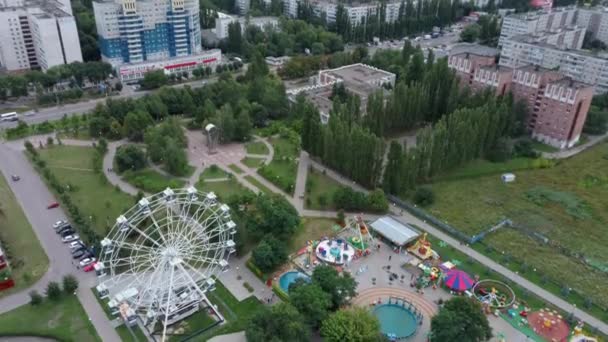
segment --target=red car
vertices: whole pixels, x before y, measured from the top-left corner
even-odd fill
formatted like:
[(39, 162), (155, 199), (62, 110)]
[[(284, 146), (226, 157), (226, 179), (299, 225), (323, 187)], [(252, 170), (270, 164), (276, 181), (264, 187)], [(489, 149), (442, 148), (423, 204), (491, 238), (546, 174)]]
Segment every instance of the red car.
[(50, 204), (47, 207), (47, 209), (51, 209), (59, 207), (59, 203), (58, 202), (54, 202)]
[(90, 264), (84, 267), (83, 266), (83, 271), (85, 272), (89, 272), (94, 270), (94, 265), (95, 267), (96, 262), (94, 262)]

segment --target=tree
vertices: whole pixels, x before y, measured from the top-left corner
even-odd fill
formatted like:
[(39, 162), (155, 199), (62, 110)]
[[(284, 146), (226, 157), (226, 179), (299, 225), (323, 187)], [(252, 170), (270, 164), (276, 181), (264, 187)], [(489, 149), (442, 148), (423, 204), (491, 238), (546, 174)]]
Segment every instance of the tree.
[(425, 67), (424, 62), (424, 57), (422, 51), (419, 49), (417, 49), (412, 58), (408, 66), (407, 75), (407, 80), (408, 84), (412, 84), (423, 79)]
[(52, 300), (57, 300), (61, 297), (62, 293), (61, 287), (60, 287), (59, 283), (52, 281), (47, 284), (46, 290), (45, 292), (47, 297)]
[(66, 294), (74, 294), (77, 289), (79, 285), (79, 283), (75, 276), (74, 276), (70, 274), (69, 275), (65, 275), (62, 280), (63, 288), (63, 289)]
[(286, 262), (288, 258), (288, 254), (284, 243), (269, 235), (262, 239), (262, 240), (252, 252), (252, 261), (260, 270), (266, 273), (275, 270), (276, 267)]
[(146, 166), (146, 155), (144, 151), (140, 148), (135, 145), (129, 144), (130, 145), (121, 146), (117, 151), (115, 157), (116, 166), (119, 172), (123, 172), (127, 170), (133, 170), (133, 171), (141, 169)]
[(253, 126), (248, 111), (244, 110), (239, 113), (236, 119), (235, 125), (234, 136), (235, 140), (243, 142), (249, 140)]
[(418, 205), (424, 206), (428, 206), (434, 203), (434, 193), (430, 187), (426, 186), (421, 186), (416, 189), (414, 196), (414, 202)]
[(383, 188), (387, 193), (392, 194), (398, 195), (402, 193), (403, 187), (402, 177), (403, 159), (403, 153), (401, 145), (398, 142), (394, 141), (390, 144), (387, 160), (386, 166), (384, 170), (383, 183)]
[(179, 146), (175, 139), (171, 138), (165, 138), (164, 158), (163, 156), (166, 171), (173, 175), (178, 176), (183, 176), (187, 174), (188, 168), (188, 161), (186, 153), (183, 148)]
[(464, 42), (470, 42), (470, 43), (474, 42), (479, 38), (480, 34), (480, 26), (477, 24), (471, 24), (463, 29), (460, 34), (460, 40)]
[(280, 303), (269, 309), (263, 309), (252, 317), (246, 329), (246, 337), (248, 342), (278, 342), (282, 341), (299, 342), (308, 342), (310, 337), (310, 332), (309, 328), (304, 322), (304, 318), (292, 305), (285, 303)]
[(238, 54), (243, 54), (243, 48), (244, 42), (242, 36), (242, 30), (240, 22), (236, 21), (229, 24), (228, 27), (227, 51)]
[(269, 71), (268, 65), (267, 65), (265, 60), (261, 53), (256, 49), (252, 54), (251, 61), (246, 74), (246, 79), (253, 80), (259, 77), (264, 77), (268, 75)]
[(357, 283), (354, 278), (347, 273), (340, 274), (332, 267), (324, 265), (319, 266), (313, 271), (312, 278), (314, 284), (318, 284), (324, 292), (330, 294), (332, 302), (332, 309), (336, 310), (348, 302), (347, 298), (352, 298), (356, 297), (356, 291)]
[(466, 297), (454, 297), (444, 303), (438, 314), (431, 318), (431, 340), (435, 342), (447, 342), (458, 341), (469, 342), (488, 341), (492, 336), (492, 331), (487, 318), (478, 302)]
[(367, 206), (370, 211), (382, 213), (387, 211), (389, 206), (385, 195), (382, 189), (376, 189), (370, 193), (367, 197)]
[(43, 298), (38, 291), (34, 290), (33, 290), (29, 292), (30, 300), (30, 304), (34, 306), (41, 304), (43, 300)]
[(334, 313), (327, 319), (323, 321), (320, 332), (325, 341), (330, 342), (357, 341), (384, 341), (380, 331), (380, 324), (377, 318), (368, 310), (364, 308), (352, 308), (354, 309), (341, 310)]
[(300, 223), (300, 218), (297, 211), (283, 196), (277, 195), (259, 195), (254, 199), (255, 211), (251, 216), (249, 224), (249, 228), (255, 236), (261, 237), (268, 234), (278, 239), (285, 240), (289, 239), (295, 232)]
[(305, 284), (290, 289), (289, 296), (291, 304), (303, 315), (311, 326), (315, 327), (319, 327), (320, 323), (326, 319), (332, 305), (331, 296), (322, 290), (321, 287), (313, 283)]
[(144, 132), (148, 127), (153, 125), (154, 121), (148, 112), (140, 110), (134, 112), (130, 112), (125, 116), (123, 127), (126, 137), (133, 141), (143, 141)]
[(583, 129), (584, 133), (595, 135), (600, 135), (606, 133), (608, 126), (608, 112), (600, 109), (594, 106), (592, 106), (588, 113)]
[(163, 86), (168, 83), (168, 79), (163, 70), (157, 70), (155, 71), (151, 71), (146, 73), (141, 83), (142, 88), (147, 89), (155, 89)]

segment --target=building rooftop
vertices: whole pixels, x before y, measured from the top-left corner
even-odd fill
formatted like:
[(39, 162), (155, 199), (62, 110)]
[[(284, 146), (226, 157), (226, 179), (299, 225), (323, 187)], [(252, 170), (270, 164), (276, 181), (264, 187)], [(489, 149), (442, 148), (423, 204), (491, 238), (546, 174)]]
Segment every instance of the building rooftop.
[(512, 72), (513, 70), (513, 69), (508, 67), (497, 65), (499, 64), (495, 64), (493, 65), (489, 65), (479, 66), (478, 68), (482, 70), (496, 71), (505, 72)]
[(593, 86), (582, 82), (576, 81), (569, 77), (564, 77), (564, 78), (551, 82), (547, 83), (553, 85), (559, 85), (575, 89), (580, 89), (589, 88)]
[(492, 57), (499, 54), (499, 50), (495, 48), (490, 47), (477, 44), (469, 43), (461, 43), (453, 46), (449, 54), (452, 55), (456, 55), (466, 53), (482, 56)]
[(398, 246), (403, 246), (417, 239), (420, 235), (419, 231), (407, 224), (402, 222), (391, 216), (385, 216), (373, 221), (369, 226), (378, 233)]
[[(34, 13), (35, 16), (43, 18), (60, 17), (67, 17), (71, 15), (63, 10), (64, 6), (61, 2), (54, 0), (26, 0), (22, 1), (6, 2), (7, 3), (0, 2), (0, 11), (12, 11), (30, 9), (35, 8), (39, 8), (41, 11), (41, 13)], [(4, 6), (5, 3), (9, 6)]]
[(360, 96), (363, 100), (373, 93), (382, 88), (378, 85), (379, 81), (390, 78), (395, 79), (395, 74), (376, 68), (360, 63), (333, 69), (320, 71), (319, 75), (323, 74), (332, 76), (343, 81), (346, 89)]

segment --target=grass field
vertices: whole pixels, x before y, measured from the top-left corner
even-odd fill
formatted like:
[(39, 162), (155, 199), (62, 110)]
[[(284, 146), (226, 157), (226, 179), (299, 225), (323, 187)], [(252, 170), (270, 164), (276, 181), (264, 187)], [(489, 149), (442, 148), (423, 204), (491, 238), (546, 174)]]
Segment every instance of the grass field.
[(110, 228), (114, 224), (117, 217), (123, 212), (134, 204), (134, 199), (111, 185), (103, 175), (95, 173), (92, 168), (92, 162), (95, 150), (91, 147), (67, 146), (63, 145), (39, 150), (40, 157), (47, 162), (49, 167), (62, 184), (69, 185), (72, 190), (71, 194), (73, 201), (87, 217), (91, 217), (95, 230), (104, 237)]
[(289, 248), (289, 252), (292, 253), (307, 245), (306, 242), (310, 240), (317, 240), (324, 236), (331, 236), (334, 234), (332, 227), (337, 224), (335, 219), (321, 218), (303, 217), (301, 225), (296, 232), (294, 236), (290, 239)]
[(236, 195), (243, 194), (249, 190), (239, 183), (236, 179), (233, 177), (228, 180), (222, 181), (204, 181), (203, 179), (199, 180), (195, 186), (201, 191), (208, 192), (213, 192), (221, 199), (225, 201), (227, 199), (231, 196)]
[(546, 152), (550, 153), (559, 151), (559, 149), (550, 145), (534, 140), (532, 142), (532, 147), (536, 150), (540, 152)]
[(220, 168), (215, 165), (211, 165), (211, 166), (206, 168), (201, 175), (202, 180), (203, 179), (211, 179), (226, 178), (230, 175), (229, 174)]
[(473, 178), (490, 175), (499, 175), (506, 172), (513, 172), (522, 170), (526, 170), (534, 168), (535, 160), (528, 158), (515, 158), (503, 163), (495, 163), (482, 159), (475, 160), (462, 167), (445, 173), (435, 178), (435, 181), (459, 180), (465, 178)]
[(340, 188), (340, 184), (335, 180), (313, 168), (308, 173), (306, 182), (305, 205), (307, 208), (315, 210), (328, 210), (333, 208), (332, 199), (334, 192)]
[(256, 187), (261, 191), (266, 194), (273, 194), (274, 192), (267, 187), (252, 176), (249, 175), (244, 177), (247, 181)]
[(217, 327), (191, 340), (194, 341), (206, 341), (213, 336), (227, 334), (244, 330), (250, 318), (254, 316), (259, 310), (263, 310), (263, 305), (258, 299), (253, 296), (248, 297), (242, 301), (238, 301), (225, 287), (220, 281), (216, 279), (216, 289), (208, 294), (208, 298), (213, 304), (217, 306), (220, 312), (226, 319), (227, 323)]
[(237, 165), (235, 164), (229, 164), (228, 166), (230, 169), (231, 170), (237, 174), (242, 174), (246, 172)]
[[(180, 332), (172, 336), (169, 336), (168, 341), (182, 341), (185, 337), (196, 333), (201, 330), (209, 328), (216, 322), (213, 318), (208, 315), (206, 311), (198, 311), (198, 312), (190, 316), (185, 319), (178, 322), (171, 326), (171, 329), (175, 329), (176, 332)], [(196, 341), (196, 338), (192, 339)]]
[(256, 169), (264, 165), (265, 159), (263, 158), (256, 158), (250, 157), (246, 157), (240, 161), (248, 167)]
[[(147, 340), (146, 336), (144, 334), (139, 327), (136, 326), (131, 328), (133, 335), (129, 330), (129, 328), (125, 325), (124, 324), (116, 328), (116, 330), (120, 337), (122, 342), (146, 342)], [(135, 338), (132, 336), (135, 335)]]
[(48, 268), (48, 259), (37, 238), (15, 197), (5, 179), (0, 172), (0, 228), (0, 238), (2, 246), (9, 258), (9, 262), (12, 268), (12, 276), (16, 286), (11, 289), (0, 292), (0, 297), (8, 295), (28, 287), (42, 277)]
[(26, 336), (40, 336), (53, 338), (62, 341), (101, 341), (82, 306), (75, 295), (66, 296), (58, 301), (45, 300), (42, 304), (35, 306), (27, 304), (16, 309), (0, 315), (0, 336), (13, 336), (17, 335)]
[[(510, 218), (515, 224), (547, 238), (551, 243), (542, 244), (518, 231), (506, 228), (487, 236), (483, 241), (496, 247), (499, 251), (525, 262), (540, 273), (580, 292), (594, 302), (608, 307), (608, 273), (597, 268), (608, 270), (608, 255), (605, 250), (608, 243), (608, 154), (608, 144), (604, 143), (574, 157), (560, 162), (554, 168), (516, 172), (516, 181), (508, 184), (502, 183), (498, 175), (450, 181), (442, 181), (432, 184), (436, 199), (429, 212), (470, 235), (484, 231), (504, 218)], [(558, 251), (556, 245), (583, 255), (589, 261), (599, 266), (593, 269), (572, 257), (568, 257)], [(573, 272), (564, 270), (578, 270)]]
[(173, 188), (179, 188), (184, 187), (185, 181), (181, 179), (164, 175), (151, 168), (147, 168), (135, 171), (127, 171), (122, 174), (123, 179), (137, 188), (150, 193), (156, 193), (162, 191), (168, 187)]
[(262, 142), (259, 141), (255, 142), (251, 142), (246, 144), (246, 152), (249, 154), (265, 155), (269, 153), (269, 151), (265, 144)]
[(278, 137), (269, 139), (275, 151), (273, 159), (269, 164), (262, 167), (258, 170), (258, 173), (271, 182), (289, 194), (293, 194), (295, 187), (295, 181), (297, 174), (298, 163), (296, 159), (300, 148), (287, 139)]

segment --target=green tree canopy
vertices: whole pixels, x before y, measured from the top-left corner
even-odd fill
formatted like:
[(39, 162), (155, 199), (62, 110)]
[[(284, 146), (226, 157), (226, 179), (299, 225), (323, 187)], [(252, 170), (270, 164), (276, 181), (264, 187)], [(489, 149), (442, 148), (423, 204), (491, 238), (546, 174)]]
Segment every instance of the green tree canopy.
[(319, 327), (320, 323), (326, 319), (332, 305), (331, 296), (327, 293), (323, 291), (319, 285), (312, 283), (306, 283), (290, 289), (289, 296), (291, 304), (305, 317), (310, 325), (314, 327)]
[(248, 342), (308, 342), (310, 334), (309, 328), (305, 323), (304, 317), (292, 306), (286, 303), (281, 303), (274, 306), (270, 309), (263, 310), (254, 316), (250, 321), (246, 329), (246, 337)]
[(454, 297), (446, 302), (438, 314), (431, 319), (431, 340), (434, 342), (451, 342), (456, 341), (471, 342), (488, 341), (492, 336), (492, 331), (487, 318), (478, 302), (469, 298), (463, 297)]
[(138, 170), (143, 168), (146, 164), (146, 155), (144, 151), (140, 148), (135, 145), (129, 144), (130, 145), (121, 146), (117, 151), (115, 156), (115, 160), (116, 166), (119, 172), (123, 172), (127, 170)]
[(341, 275), (331, 266), (322, 265), (315, 268), (312, 275), (313, 283), (319, 285), (322, 290), (327, 293), (330, 294), (332, 302), (332, 309), (335, 310), (348, 303), (348, 299), (354, 298), (357, 294), (356, 290), (357, 284), (356, 280), (348, 273), (344, 273)]
[(380, 324), (377, 318), (364, 308), (352, 308), (354, 309), (341, 310), (336, 312), (323, 322), (320, 331), (321, 335), (325, 341), (330, 342), (359, 341), (367, 341), (371, 342), (376, 341), (385, 341), (380, 331)]

